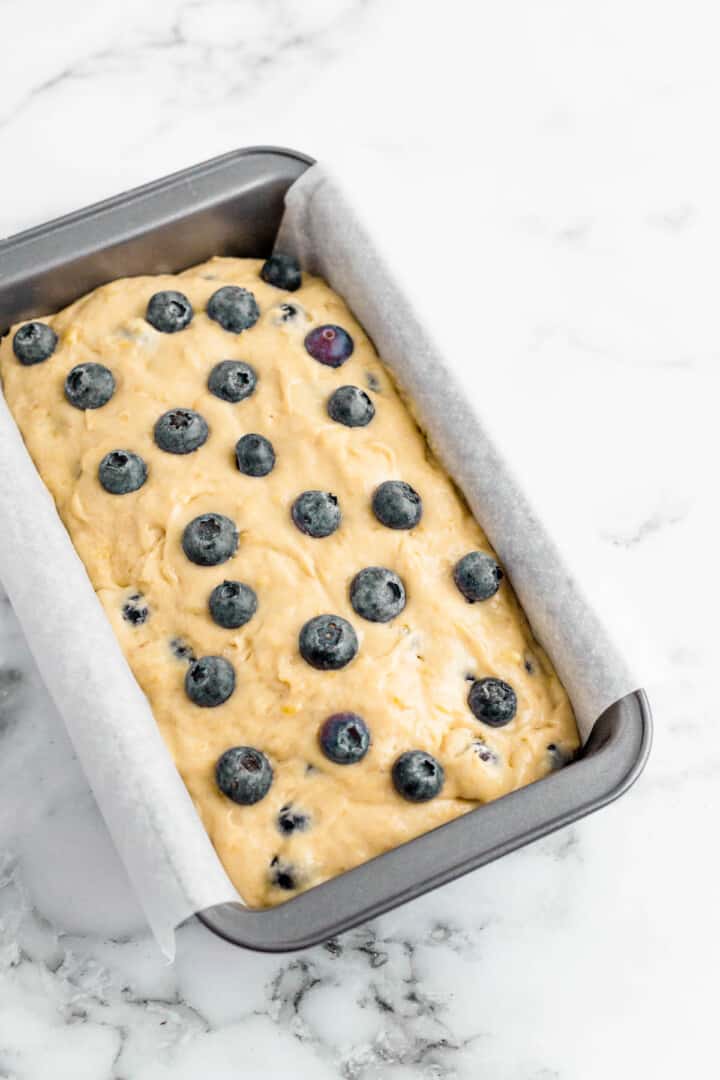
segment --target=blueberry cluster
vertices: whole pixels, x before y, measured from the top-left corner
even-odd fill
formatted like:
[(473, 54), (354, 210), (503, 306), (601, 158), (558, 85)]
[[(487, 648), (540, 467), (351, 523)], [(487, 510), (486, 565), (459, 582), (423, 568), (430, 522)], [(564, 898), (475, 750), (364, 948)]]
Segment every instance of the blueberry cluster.
[[(359, 650), (357, 634), (350, 622), (336, 614), (319, 614), (305, 623), (298, 636), (299, 655), (318, 671), (338, 671), (351, 662)], [(252, 805), (265, 797), (273, 782), (273, 767), (265, 754), (255, 747), (237, 746), (226, 749), (217, 762), (215, 775), (218, 791), (240, 805)], [(404, 610), (407, 600), (406, 585), (393, 569), (369, 565), (355, 574), (349, 585), (349, 601), (356, 615), (373, 623), (389, 623)], [(189, 700), (202, 709), (221, 706), (234, 692), (237, 677), (231, 663), (222, 656), (196, 656), (180, 641), (172, 643), (176, 655), (188, 662), (184, 687)], [(189, 560), (199, 566), (216, 567), (228, 562), (238, 550), (239, 534), (234, 520), (210, 511), (191, 520), (182, 533), (182, 549)], [(364, 719), (353, 711), (330, 715), (318, 730), (318, 745), (327, 761), (344, 767), (361, 762), (371, 747), (371, 733)], [(392, 782), (397, 792), (408, 801), (421, 803), (437, 796), (445, 783), (443, 766), (423, 749), (401, 752), (392, 766)], [(411, 531), (420, 524), (424, 510), (421, 495), (406, 481), (388, 480), (376, 487), (371, 504), (374, 517), (385, 528)], [(160, 416), (154, 426), (154, 442), (166, 454), (193, 454), (207, 442), (210, 432), (206, 419), (190, 408), (176, 407)], [(498, 678), (472, 676), (466, 703), (474, 717), (484, 725), (500, 728), (516, 716), (517, 700), (513, 687)], [(290, 511), (291, 520), (303, 534), (319, 540), (331, 536), (342, 524), (342, 512), (337, 497), (329, 491), (307, 490), (296, 497)], [(488, 601), (498, 592), (504, 575), (494, 558), (486, 552), (471, 551), (456, 562), (451, 575), (458, 590), (468, 603)], [(253, 587), (239, 580), (224, 580), (213, 588), (208, 601), (209, 614), (217, 625), (230, 631), (246, 625), (257, 612), (258, 600)], [(84, 410), (101, 408), (111, 400), (116, 388), (114, 374), (102, 364), (84, 363), (72, 368), (65, 381), (65, 397), (71, 406)], [(205, 314), (228, 333), (239, 334), (256, 324), (261, 313), (253, 293), (237, 286), (222, 286), (209, 298)], [(149, 477), (146, 462), (130, 449), (116, 449), (105, 455), (98, 468), (99, 483), (111, 495), (125, 495), (139, 490)], [(222, 360), (211, 369), (206, 386), (215, 397), (234, 405), (255, 394), (259, 377), (252, 366), (239, 360)], [(145, 319), (158, 333), (175, 334), (187, 328), (195, 317), (192, 304), (183, 293), (168, 289), (154, 294), (148, 302)], [(339, 369), (355, 351), (352, 336), (340, 326), (328, 323), (310, 330), (303, 341), (306, 351), (317, 363)], [(375, 406), (366, 392), (356, 385), (342, 385), (327, 400), (327, 414), (334, 422), (352, 428), (368, 426), (375, 416)], [(43, 322), (30, 322), (16, 332), (12, 345), (18, 361), (27, 367), (48, 360), (58, 346), (57, 334)], [(271, 442), (259, 433), (247, 433), (238, 440), (234, 451), (238, 470), (248, 477), (263, 478), (275, 468), (276, 456)], [(293, 292), (302, 284), (299, 263), (289, 256), (276, 254), (267, 259), (259, 274), (266, 283)], [(286, 836), (309, 827), (309, 815), (286, 804), (277, 817), (278, 830)], [(121, 612), (132, 626), (142, 625), (151, 613), (141, 593), (130, 594)], [(271, 866), (271, 880), (282, 889), (297, 888), (297, 874), (276, 857)], [(478, 756), (485, 762), (498, 761), (494, 752), (478, 739)], [(283, 303), (283, 322), (303, 311), (296, 303)], [(547, 748), (555, 768), (561, 762), (561, 752), (553, 745)]]

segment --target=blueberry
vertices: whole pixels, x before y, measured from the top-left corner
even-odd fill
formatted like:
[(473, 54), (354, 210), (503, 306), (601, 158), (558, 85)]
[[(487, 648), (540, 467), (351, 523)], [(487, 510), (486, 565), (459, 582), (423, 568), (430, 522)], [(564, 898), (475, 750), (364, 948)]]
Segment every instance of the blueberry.
[(370, 733), (363, 719), (353, 712), (342, 712), (330, 716), (325, 720), (318, 733), (319, 742), (324, 755), (332, 761), (341, 765), (353, 764), (365, 757), (370, 745)]
[(327, 492), (311, 490), (300, 494), (292, 505), (291, 512), (292, 518), (295, 524), (300, 531), (314, 538), (324, 538), (335, 532), (341, 523), (341, 514), (336, 496)]
[(480, 740), (476, 740), (472, 745), (475, 752), (480, 760), (486, 764), (499, 765), (500, 758), (496, 751)]
[(296, 323), (298, 324), (307, 322), (307, 314), (300, 304), (296, 302), (283, 302), (272, 309), (271, 321), (275, 325), (292, 324)]
[(270, 864), (270, 880), (272, 884), (279, 888), (287, 891), (291, 891), (297, 889), (297, 881), (296, 874), (293, 865), (280, 860), (278, 856), (274, 856)]
[(329, 614), (316, 616), (304, 624), (299, 634), (299, 651), (308, 664), (320, 670), (337, 670), (347, 665), (355, 656), (358, 650), (358, 640), (354, 629), (351, 624), (341, 617)]
[(550, 766), (553, 771), (560, 769), (571, 763), (574, 759), (574, 752), (569, 750), (554, 743), (550, 743), (547, 747), (548, 756), (550, 761)]
[(124, 495), (138, 490), (145, 484), (148, 473), (147, 466), (140, 456), (130, 451), (119, 449), (110, 452), (103, 457), (98, 468), (98, 478), (101, 485), (108, 493), (116, 495)]
[(180, 455), (192, 453), (205, 443), (209, 434), (209, 429), (207, 423), (201, 415), (191, 409), (175, 408), (161, 415), (154, 425), (154, 439), (159, 448), (168, 453)]
[(376, 489), (373, 496), (372, 505), (376, 518), (386, 527), (394, 529), (412, 529), (420, 522), (422, 515), (422, 501), (417, 492), (408, 484), (402, 481), (386, 481)]
[(270, 441), (263, 436), (254, 433), (242, 436), (238, 441), (235, 448), (236, 461), (239, 471), (246, 475), (254, 477), (263, 477), (269, 474), (273, 469), (276, 461), (274, 449)]
[(238, 746), (227, 749), (216, 762), (215, 773), (216, 782), (220, 791), (239, 805), (252, 805), (264, 798), (271, 786), (273, 779), (273, 771), (269, 760), (262, 751), (249, 746)]
[(453, 572), (453, 577), (458, 589), (469, 603), (490, 599), (497, 592), (504, 575), (499, 565), (493, 557), (481, 551), (473, 551), (462, 557), (455, 566)]
[(392, 778), (396, 791), (404, 798), (413, 802), (425, 802), (437, 796), (443, 787), (444, 779), (444, 770), (438, 761), (430, 754), (420, 750), (411, 750), (400, 755), (393, 764)]
[(106, 404), (113, 396), (115, 389), (115, 382), (112, 372), (103, 365), (95, 363), (84, 363), (76, 366), (69, 372), (65, 380), (64, 388), (66, 400), (76, 408), (83, 410), (100, 408)]
[(228, 660), (219, 656), (205, 656), (193, 661), (186, 674), (185, 681), (186, 694), (193, 703), (201, 707), (215, 707), (224, 703), (234, 692), (236, 679), (234, 668)]
[(207, 315), (227, 331), (237, 334), (252, 327), (257, 321), (260, 314), (258, 306), (254, 296), (250, 291), (238, 286), (223, 286), (212, 295), (207, 305)]
[(305, 338), (305, 347), (308, 353), (319, 362), (334, 368), (339, 367), (347, 361), (352, 354), (354, 347), (353, 339), (345, 330), (338, 326), (330, 324), (326, 324), (315, 328), (309, 332)]
[(510, 722), (516, 714), (517, 708), (517, 700), (515, 692), (510, 685), (499, 679), (489, 677), (473, 681), (468, 696), (468, 705), (477, 719), (492, 727), (501, 727)]
[(291, 805), (287, 804), (280, 808), (277, 820), (277, 824), (279, 831), (285, 835), (291, 835), (297, 831), (306, 831), (310, 825), (310, 819), (309, 815), (302, 811), (296, 810)]
[(192, 306), (188, 298), (178, 291), (168, 290), (158, 292), (152, 296), (148, 304), (145, 317), (148, 323), (157, 330), (164, 333), (174, 333), (182, 330), (190, 324), (194, 314)]
[(208, 379), (208, 387), (212, 394), (226, 402), (237, 403), (252, 395), (256, 387), (257, 377), (255, 370), (248, 364), (240, 361), (226, 360), (218, 363), (212, 370)]
[(295, 291), (300, 287), (302, 280), (300, 266), (298, 260), (292, 256), (274, 252), (265, 262), (261, 270), (260, 276), (266, 283), (287, 291)]
[(237, 550), (239, 540), (237, 527), (232, 520), (221, 514), (209, 513), (194, 518), (183, 530), (182, 545), (186, 556), (196, 565), (211, 566), (222, 564), (232, 557)]
[(13, 350), (19, 362), (25, 366), (29, 366), (46, 361), (55, 351), (58, 341), (57, 335), (53, 329), (45, 323), (34, 321), (25, 324), (16, 331), (13, 340)]
[(255, 592), (250, 586), (238, 581), (225, 581), (213, 589), (209, 599), (209, 607), (212, 617), (217, 624), (226, 629), (235, 629), (244, 625), (250, 620), (257, 610), (257, 598)]
[(353, 579), (350, 586), (350, 600), (353, 608), (358, 615), (372, 622), (388, 622), (402, 612), (406, 603), (405, 589), (401, 578), (391, 570), (381, 567), (369, 567), (360, 571)]
[(351, 385), (340, 386), (330, 397), (327, 406), (328, 415), (335, 421), (349, 427), (363, 427), (370, 423), (375, 414), (375, 408), (367, 393), (359, 387)]
[(189, 663), (195, 661), (195, 653), (191, 646), (181, 638), (174, 638), (170, 640), (169, 645), (174, 657), (179, 660)]
[(122, 609), (122, 615), (124, 620), (135, 626), (141, 625), (145, 623), (149, 614), (149, 609), (141, 593), (134, 593), (128, 597)]

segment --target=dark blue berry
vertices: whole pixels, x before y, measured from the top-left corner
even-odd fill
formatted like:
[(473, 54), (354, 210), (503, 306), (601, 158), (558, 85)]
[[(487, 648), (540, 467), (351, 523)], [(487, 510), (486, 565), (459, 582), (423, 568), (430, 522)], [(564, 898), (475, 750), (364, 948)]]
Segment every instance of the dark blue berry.
[(292, 864), (280, 860), (278, 856), (274, 856), (270, 864), (270, 883), (285, 891), (291, 891), (297, 889), (297, 874)]
[(358, 650), (358, 641), (353, 626), (340, 616), (328, 614), (316, 616), (304, 624), (299, 634), (299, 651), (308, 664), (320, 670), (337, 670), (347, 665), (355, 656)]
[(194, 518), (184, 529), (182, 540), (183, 549), (187, 557), (196, 565), (211, 566), (222, 564), (232, 557), (237, 550), (239, 540), (237, 527), (232, 520), (221, 514), (209, 513)]
[(406, 603), (405, 589), (401, 578), (391, 570), (381, 567), (369, 567), (360, 571), (353, 579), (350, 586), (350, 601), (357, 614), (370, 621), (384, 623), (389, 621), (402, 612)]
[(174, 333), (182, 330), (189, 325), (193, 317), (193, 308), (188, 298), (179, 291), (167, 290), (154, 294), (149, 301), (146, 312), (146, 321), (157, 330), (164, 333)]
[(217, 761), (215, 771), (216, 782), (220, 791), (233, 801), (241, 805), (252, 805), (264, 798), (271, 786), (273, 779), (273, 771), (269, 760), (262, 751), (249, 746), (237, 746), (226, 750)]
[(252, 395), (256, 387), (257, 377), (255, 370), (248, 364), (241, 361), (229, 360), (224, 360), (215, 365), (208, 378), (208, 387), (212, 394), (226, 402), (237, 403)]
[(238, 581), (224, 581), (213, 589), (209, 599), (209, 607), (212, 617), (217, 624), (226, 629), (235, 629), (244, 625), (250, 620), (257, 610), (257, 598), (255, 592), (250, 586)]
[(279, 830), (282, 834), (287, 836), (299, 831), (306, 831), (310, 825), (310, 819), (309, 815), (302, 811), (294, 809), (291, 805), (286, 804), (280, 809), (277, 820), (277, 825)]
[(113, 396), (115, 389), (115, 382), (112, 372), (103, 365), (95, 363), (83, 363), (74, 367), (67, 375), (64, 386), (65, 397), (70, 404), (81, 410), (97, 409), (105, 405)]
[(314, 538), (324, 538), (335, 532), (341, 523), (341, 513), (336, 496), (327, 492), (312, 490), (302, 493), (293, 503), (291, 513), (294, 522), (300, 531)]
[(437, 796), (443, 787), (444, 779), (444, 770), (438, 761), (429, 753), (419, 750), (411, 750), (400, 755), (394, 763), (392, 770), (393, 783), (397, 792), (404, 798), (413, 802), (425, 802)]
[(109, 493), (115, 495), (124, 495), (135, 491), (142, 487), (146, 481), (148, 473), (147, 466), (140, 456), (130, 451), (119, 449), (110, 452), (103, 457), (98, 468), (98, 479), (103, 488)]
[(47, 360), (55, 351), (58, 341), (57, 335), (53, 329), (45, 323), (35, 321), (27, 323), (16, 331), (13, 340), (13, 350), (19, 362), (25, 366), (30, 366)]
[(135, 626), (141, 625), (145, 623), (149, 614), (149, 608), (141, 593), (134, 593), (128, 597), (122, 609), (122, 615), (124, 620)]
[(480, 551), (473, 551), (462, 557), (454, 567), (453, 575), (455, 583), (462, 594), (469, 603), (487, 600), (497, 593), (504, 575), (496, 560), (490, 555)]
[(179, 455), (184, 455), (194, 452), (206, 442), (209, 434), (209, 428), (204, 418), (194, 410), (181, 408), (175, 408), (161, 415), (154, 426), (154, 439), (159, 448), (166, 452)]
[(258, 306), (254, 296), (250, 291), (238, 286), (223, 286), (212, 295), (207, 305), (207, 315), (227, 331), (237, 334), (253, 326), (257, 321), (260, 314)]
[(367, 393), (359, 387), (351, 385), (347, 385), (338, 388), (329, 398), (327, 406), (328, 415), (335, 421), (349, 427), (363, 427), (370, 423), (375, 414), (375, 408)]
[(296, 302), (286, 302), (281, 304), (273, 310), (277, 312), (272, 321), (277, 325), (292, 323), (297, 321), (301, 316), (306, 317), (304, 309)]
[(225, 703), (235, 690), (235, 672), (231, 663), (221, 656), (205, 656), (193, 661), (186, 674), (185, 685), (186, 694), (193, 703), (201, 707), (215, 707)]
[(261, 270), (261, 277), (266, 283), (287, 291), (295, 291), (300, 287), (302, 280), (300, 266), (298, 260), (292, 256), (274, 252), (265, 262)]
[(170, 640), (169, 645), (174, 657), (179, 660), (190, 663), (195, 660), (195, 653), (191, 646), (181, 638), (174, 638)]
[(372, 505), (376, 518), (385, 526), (394, 529), (412, 529), (420, 522), (422, 515), (422, 501), (418, 493), (408, 484), (402, 481), (386, 481), (377, 488), (373, 496)]
[(472, 745), (475, 752), (480, 760), (487, 764), (496, 765), (500, 763), (500, 758), (496, 751), (480, 740), (476, 740)]
[(253, 433), (242, 436), (238, 441), (235, 448), (236, 461), (239, 471), (246, 475), (254, 477), (263, 477), (269, 474), (274, 467), (276, 459), (274, 449), (270, 441), (262, 435)]
[(308, 353), (319, 362), (334, 368), (339, 367), (347, 361), (352, 354), (354, 347), (353, 339), (344, 329), (335, 325), (328, 324), (317, 327), (309, 332), (305, 339), (305, 347)]
[(504, 681), (490, 677), (474, 680), (468, 695), (468, 705), (477, 719), (492, 727), (501, 727), (510, 722), (516, 714), (517, 708), (517, 700), (515, 692), (511, 686)]
[(370, 733), (363, 719), (353, 712), (342, 712), (329, 716), (320, 728), (318, 735), (320, 746), (325, 756), (335, 763), (342, 765), (353, 764), (365, 757), (370, 745)]

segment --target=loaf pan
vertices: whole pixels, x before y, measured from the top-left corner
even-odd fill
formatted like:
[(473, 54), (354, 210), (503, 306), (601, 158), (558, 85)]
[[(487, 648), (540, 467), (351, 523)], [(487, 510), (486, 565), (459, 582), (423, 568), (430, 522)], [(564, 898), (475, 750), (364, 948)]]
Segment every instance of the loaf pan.
[[(286, 190), (314, 162), (307, 156), (287, 149), (258, 147), (232, 152), (0, 242), (0, 336), (15, 322), (60, 309), (101, 284), (120, 277), (178, 271), (216, 255), (261, 257), (270, 254), (280, 222)], [(419, 837), (274, 908), (253, 911), (237, 903), (222, 904), (197, 913), (207, 928), (229, 941), (255, 950), (274, 952), (292, 951), (322, 942), (600, 808), (626, 791), (641, 772), (650, 749), (652, 722), (646, 694), (638, 690), (612, 705), (598, 720), (578, 759), (567, 767)]]

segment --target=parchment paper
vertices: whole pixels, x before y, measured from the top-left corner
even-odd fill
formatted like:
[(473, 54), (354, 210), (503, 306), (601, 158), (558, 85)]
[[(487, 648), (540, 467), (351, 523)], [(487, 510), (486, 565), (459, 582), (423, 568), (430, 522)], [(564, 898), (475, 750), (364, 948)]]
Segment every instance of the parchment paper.
[[(158, 943), (168, 957), (174, 956), (174, 928), (200, 909), (239, 898), (218, 859), (155, 724), (148, 703), (133, 676), (45, 486), (36, 471), (3, 397), (0, 393), (0, 576), (46, 683), (60, 711), (98, 803)], [(483, 431), (482, 423), (445, 367), (441, 357), (335, 182), (315, 165), (291, 188), (277, 248), (298, 254), (304, 268), (321, 274), (348, 302), (412, 403), (437, 455), (453, 475), (504, 564), (535, 631), (553, 659), (573, 701), (583, 738), (606, 707), (639, 685), (586, 600), (581, 583), (571, 577), (507, 467)]]

